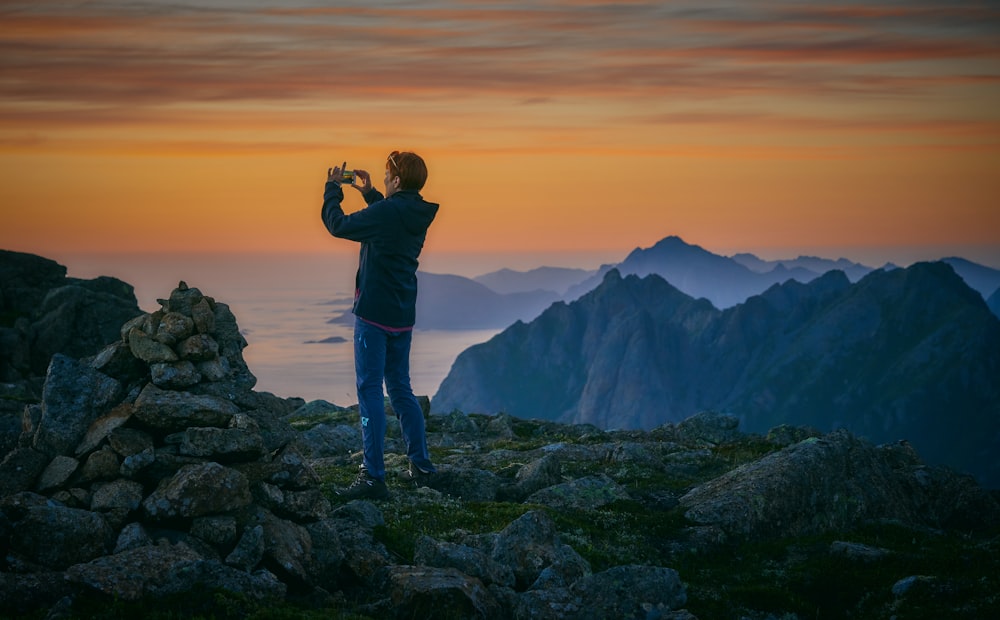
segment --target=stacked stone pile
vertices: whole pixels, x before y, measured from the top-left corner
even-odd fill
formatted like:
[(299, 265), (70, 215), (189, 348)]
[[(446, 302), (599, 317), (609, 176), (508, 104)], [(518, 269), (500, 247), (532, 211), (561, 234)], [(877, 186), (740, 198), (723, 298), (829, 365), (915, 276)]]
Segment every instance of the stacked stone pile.
[(283, 597), (288, 591), (309, 590), (341, 556), (338, 537), (326, 535), (315, 545), (309, 529), (325, 532), (346, 530), (329, 522), (330, 504), (320, 493), (318, 477), (292, 441), (296, 433), (279, 419), (302, 403), (297, 399), (286, 400), (252, 391), (255, 380), (241, 356), (246, 343), (229, 308), (182, 282), (156, 312), (140, 315), (122, 325), (121, 338), (90, 359), (78, 360), (57, 353), (49, 364), (41, 404), (26, 406), (16, 447), (0, 462), (0, 551), (6, 559), (0, 563), (0, 590), (4, 609), (17, 611), (90, 588), (126, 600), (183, 591), (197, 584), (222, 587), (256, 597)]

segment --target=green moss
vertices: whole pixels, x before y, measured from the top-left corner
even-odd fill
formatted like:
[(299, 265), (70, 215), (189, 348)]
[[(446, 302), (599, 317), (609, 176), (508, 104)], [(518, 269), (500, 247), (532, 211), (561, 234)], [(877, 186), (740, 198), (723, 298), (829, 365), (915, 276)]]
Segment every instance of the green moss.
[(464, 502), (446, 498), (421, 501), (395, 502), (383, 507), (384, 526), (377, 527), (374, 533), (376, 539), (384, 544), (389, 551), (408, 562), (412, 562), (416, 540), (425, 535), (442, 541), (455, 542), (464, 535), (498, 532), (525, 513), (537, 507), (529, 505), (500, 502)]
[[(971, 599), (983, 592), (1000, 592), (1000, 562), (997, 538), (984, 541), (924, 531), (917, 531), (890, 524), (870, 525), (848, 535), (838, 533), (791, 540), (732, 544), (708, 553), (679, 556), (674, 565), (688, 586), (688, 609), (698, 617), (731, 617), (735, 613), (753, 611), (813, 618), (938, 618), (1000, 617), (1000, 594), (991, 601), (976, 601), (974, 609), (964, 609)], [(839, 539), (889, 550), (884, 557), (868, 561), (830, 553), (830, 545)], [(901, 598), (891, 592), (897, 581), (912, 575), (935, 575), (926, 588), (918, 588)]]
[[(75, 598), (72, 610), (59, 618), (98, 620), (128, 620), (134, 618), (149, 620), (317, 620), (323, 619), (342, 620), (366, 620), (368, 616), (359, 615), (350, 611), (334, 608), (317, 609), (287, 601), (255, 601), (239, 594), (222, 590), (213, 590), (197, 587), (192, 591), (158, 599), (133, 602), (112, 599), (95, 593), (86, 593)], [(40, 612), (37, 618), (44, 618), (47, 612)], [(30, 618), (37, 616), (19, 616)]]
[(563, 541), (571, 546), (590, 563), (593, 571), (598, 572), (621, 564), (639, 564), (662, 565), (671, 541), (675, 539), (687, 524), (681, 509), (665, 511), (655, 511), (634, 500), (618, 500), (597, 510), (547, 509), (563, 536)]
[(357, 412), (344, 409), (329, 409), (331, 410), (310, 413), (295, 416), (288, 419), (289, 424), (295, 429), (299, 431), (304, 431), (314, 427), (320, 424), (341, 425), (354, 425), (357, 421)]

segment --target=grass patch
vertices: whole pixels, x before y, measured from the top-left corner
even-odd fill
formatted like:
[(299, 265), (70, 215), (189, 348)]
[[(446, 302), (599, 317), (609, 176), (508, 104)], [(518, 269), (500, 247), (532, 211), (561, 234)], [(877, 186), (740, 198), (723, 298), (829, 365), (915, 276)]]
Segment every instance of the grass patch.
[[(313, 609), (286, 601), (259, 602), (236, 593), (220, 590), (210, 590), (199, 586), (189, 592), (166, 596), (157, 600), (130, 601), (116, 600), (94, 593), (84, 594), (75, 598), (72, 612), (58, 618), (97, 620), (130, 620), (134, 618), (149, 620), (365, 620), (370, 618), (350, 611), (333, 608)], [(45, 618), (49, 611), (41, 610), (36, 615), (16, 616), (22, 618)]]
[[(699, 617), (727, 617), (748, 611), (795, 615), (800, 618), (837, 619), (895, 617), (899, 619), (1000, 617), (1000, 595), (983, 602), (982, 592), (1000, 592), (1000, 544), (995, 536), (986, 540), (929, 532), (920, 532), (890, 524), (873, 524), (847, 535), (841, 532), (791, 540), (733, 544), (709, 553), (680, 556), (674, 564), (688, 587), (688, 610)], [(888, 554), (879, 559), (865, 560), (831, 553), (831, 544), (839, 539), (888, 550)], [(914, 587), (904, 595), (893, 594), (893, 586), (907, 577), (934, 576), (917, 579)]]
[(408, 562), (412, 562), (416, 541), (424, 535), (446, 542), (457, 542), (465, 535), (498, 532), (522, 515), (537, 507), (528, 505), (499, 502), (466, 502), (445, 498), (403, 503), (390, 503), (382, 507), (385, 525), (375, 528), (374, 535), (389, 551)]

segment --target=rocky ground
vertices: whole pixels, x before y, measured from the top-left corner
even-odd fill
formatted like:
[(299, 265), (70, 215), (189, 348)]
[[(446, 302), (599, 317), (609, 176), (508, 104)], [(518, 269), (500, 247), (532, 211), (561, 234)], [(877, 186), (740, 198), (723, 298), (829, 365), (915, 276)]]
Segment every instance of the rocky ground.
[[(843, 431), (824, 434), (805, 428), (779, 427), (764, 436), (740, 433), (735, 417), (710, 411), (648, 432), (607, 432), (591, 427), (458, 412), (427, 416), (429, 441), (439, 472), (425, 488), (390, 479), (391, 498), (381, 502), (340, 502), (335, 490), (351, 482), (360, 463), (357, 412), (320, 401), (307, 403), (253, 391), (255, 380), (240, 355), (246, 344), (227, 306), (182, 283), (156, 311), (125, 322), (114, 342), (92, 356), (79, 359), (56, 353), (49, 363), (39, 401), (25, 406), (0, 472), (0, 616), (45, 618), (246, 618), (839, 618), (979, 618), (1000, 616), (1000, 511), (996, 495), (955, 472), (926, 465), (906, 442), (876, 447)], [(390, 422), (386, 459), (390, 470), (405, 468), (398, 431)]]

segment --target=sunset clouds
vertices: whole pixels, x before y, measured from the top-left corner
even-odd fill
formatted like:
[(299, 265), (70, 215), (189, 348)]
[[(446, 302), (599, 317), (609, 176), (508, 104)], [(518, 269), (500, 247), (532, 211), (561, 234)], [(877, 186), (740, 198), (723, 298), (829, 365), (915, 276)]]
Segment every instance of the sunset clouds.
[[(0, 247), (43, 252), (52, 246), (130, 250), (170, 246), (143, 217), (121, 218), (138, 203), (148, 210), (189, 210), (211, 226), (234, 221), (260, 250), (328, 248), (315, 219), (323, 171), (341, 159), (377, 171), (389, 149), (408, 147), (426, 154), (432, 169), (427, 197), (443, 202), (442, 220), (429, 244), (444, 249), (628, 249), (676, 233), (711, 249), (867, 245), (1000, 245), (1000, 6), (992, 2), (884, 2), (856, 4), (800, 2), (486, 2), (296, 3), (217, 0), (177, 3), (143, 1), (65, 2), (5, 2), (0, 9), (0, 150), (3, 210)], [(85, 238), (59, 224), (80, 201), (89, 208)], [(186, 247), (239, 248), (249, 239), (221, 240), (208, 233), (185, 240)], [(53, 166), (74, 168), (55, 188), (45, 182)]]

